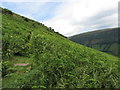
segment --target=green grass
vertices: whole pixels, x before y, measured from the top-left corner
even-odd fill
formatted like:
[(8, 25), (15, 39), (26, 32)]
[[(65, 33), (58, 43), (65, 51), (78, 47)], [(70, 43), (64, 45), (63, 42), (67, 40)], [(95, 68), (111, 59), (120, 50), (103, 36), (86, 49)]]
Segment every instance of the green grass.
[[(118, 81), (120, 74), (119, 76), (118, 69), (118, 58), (114, 56), (95, 50), (73, 42), (67, 39), (63, 36), (55, 32), (43, 25), (39, 23), (25, 18), (15, 14), (11, 14), (13, 15), (6, 13), (3, 14), (3, 44), (2, 42), (3, 50), (3, 77), (3, 88), (118, 88), (119, 86)], [(14, 66), (15, 63), (30, 63), (30, 66), (22, 67), (18, 66)]]
[[(2, 82), (3, 86), (3, 87), (7, 87), (10, 88), (9, 83), (10, 84), (13, 84), (14, 86), (15, 81), (23, 76), (29, 72), (30, 72), (31, 68), (31, 67), (33, 64), (32, 60), (30, 58), (18, 56), (13, 56), (15, 57), (9, 58), (6, 60), (5, 61), (7, 62), (5, 62), (7, 69), (6, 67), (6, 72), (10, 74), (5, 75), (5, 77), (3, 79), (3, 84)], [(27, 63), (31, 64), (27, 66), (16, 66), (13, 64), (18, 64), (19, 63)], [(15, 88), (13, 86), (11, 88)], [(4, 62), (3, 63), (4, 65)]]
[[(23, 63), (32, 63), (32, 59), (31, 61), (30, 58), (26, 57), (16, 56), (10, 58), (7, 58), (6, 62), (7, 61), (9, 61), (7, 60), (11, 61), (10, 64)], [(11, 60), (9, 60), (9, 59), (10, 59)]]

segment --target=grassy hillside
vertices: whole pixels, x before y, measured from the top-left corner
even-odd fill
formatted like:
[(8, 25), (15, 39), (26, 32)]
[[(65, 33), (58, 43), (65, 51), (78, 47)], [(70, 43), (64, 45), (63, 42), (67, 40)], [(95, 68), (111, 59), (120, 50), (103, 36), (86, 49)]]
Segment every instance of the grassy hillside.
[[(2, 72), (3, 84), (3, 88), (118, 88), (119, 86), (118, 80), (120, 75), (119, 76), (118, 69), (118, 58), (107, 54), (75, 43), (69, 40), (63, 36), (53, 31), (52, 29), (48, 28), (42, 24), (24, 17), (18, 15), (6, 9), (3, 9), (3, 13), (2, 18), (3, 19), (2, 26), (2, 45), (3, 53)], [(15, 65), (20, 63), (26, 63), (30, 64), (26, 66), (17, 66)]]
[(120, 42), (118, 42), (118, 36), (119, 32), (118, 31), (120, 28), (110, 28), (108, 29), (98, 30), (90, 32), (80, 34), (69, 37), (69, 39), (73, 41), (86, 46), (89, 47), (99, 50), (103, 52), (104, 52), (114, 55), (118, 56), (118, 49), (119, 49), (118, 47), (120, 46)]

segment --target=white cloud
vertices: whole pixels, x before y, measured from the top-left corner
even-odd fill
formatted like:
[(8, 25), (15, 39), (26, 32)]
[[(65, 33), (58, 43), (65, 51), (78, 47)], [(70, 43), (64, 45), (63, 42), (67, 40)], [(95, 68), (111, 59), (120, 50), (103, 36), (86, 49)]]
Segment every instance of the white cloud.
[[(23, 10), (22, 14), (23, 13), (22, 15), (32, 19), (34, 19), (34, 18), (33, 14), (36, 13), (40, 14), (39, 13), (39, 8), (47, 2), (38, 2), (40, 3), (36, 2), (31, 3), (33, 2), (26, 2), (28, 3), (24, 2), (25, 3), (21, 2), (22, 3), (18, 2), (20, 3), (16, 2), (16, 4), (15, 4), (17, 9), (15, 10), (21, 10), (22, 11)], [(46, 0), (48, 1), (50, 0)], [(34, 5), (34, 6), (33, 7), (33, 5)]]
[[(101, 14), (101, 15), (103, 14), (99, 12), (106, 11), (106, 16), (107, 14), (107, 10), (110, 11), (108, 10), (115, 8), (113, 9), (117, 9), (118, 4), (118, 0), (72, 0), (71, 2), (67, 2), (64, 4), (58, 9), (57, 16), (47, 21), (44, 21), (43, 23), (48, 26), (50, 27), (50, 26), (56, 30), (54, 31), (59, 31), (60, 33), (64, 35), (69, 36), (79, 33), (86, 32), (86, 30), (89, 31), (92, 29), (94, 30), (95, 29), (100, 29), (96, 27), (99, 26), (99, 27), (104, 25), (104, 24), (107, 26), (103, 28), (107, 28), (117, 26), (117, 16), (113, 15), (114, 16), (109, 15), (105, 17), (102, 17), (96, 20), (96, 21), (87, 22), (91, 25), (85, 25), (87, 24), (83, 21), (89, 21), (88, 18), (89, 20), (92, 16), (92, 18), (96, 15)], [(109, 26), (109, 24), (110, 22), (113, 22), (110, 25), (112, 26)], [(99, 21), (100, 19), (105, 19), (100, 21)], [(75, 23), (81, 23), (79, 24), (75, 25), (77, 24)], [(114, 13), (117, 14), (117, 12)], [(98, 23), (98, 24), (95, 23), (99, 22)], [(90, 23), (92, 22), (92, 24)]]
[(2, 2), (49, 2), (47, 1), (54, 2), (65, 2), (70, 0), (2, 0)]

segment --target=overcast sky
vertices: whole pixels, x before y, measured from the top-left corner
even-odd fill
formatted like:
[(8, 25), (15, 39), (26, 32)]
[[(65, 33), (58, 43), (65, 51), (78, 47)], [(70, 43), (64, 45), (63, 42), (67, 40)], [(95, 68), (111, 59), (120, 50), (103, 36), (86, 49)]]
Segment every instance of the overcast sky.
[(2, 0), (2, 7), (12, 10), (14, 12), (27, 17), (35, 20), (45, 24), (46, 26), (51, 27), (56, 31), (66, 36), (69, 36), (85, 32), (100, 29), (116, 27), (118, 26), (118, 1), (120, 0)]

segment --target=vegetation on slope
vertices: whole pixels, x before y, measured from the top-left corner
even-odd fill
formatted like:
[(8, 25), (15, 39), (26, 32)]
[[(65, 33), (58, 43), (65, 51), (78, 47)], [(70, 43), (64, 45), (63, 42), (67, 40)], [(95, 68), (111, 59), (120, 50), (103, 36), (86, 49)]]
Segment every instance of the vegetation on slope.
[(118, 42), (118, 37), (119, 33), (118, 31), (120, 28), (110, 28), (108, 29), (98, 30), (90, 32), (80, 34), (69, 37), (69, 39), (77, 43), (84, 45), (88, 47), (95, 48), (93, 49), (99, 50), (103, 52), (104, 52), (114, 55), (118, 56), (119, 47), (118, 49), (119, 45), (120, 47), (120, 42)]
[[(2, 22), (3, 34), (2, 44), (3, 48), (3, 67), (2, 65), (3, 73), (2, 75), (3, 79), (3, 88), (117, 88), (119, 87), (118, 78), (119, 80), (118, 65), (118, 61), (116, 57), (107, 54), (75, 43), (56, 33), (51, 31), (45, 26), (37, 22), (31, 20), (27, 18), (27, 21), (25, 18), (15, 14), (4, 13), (7, 9), (3, 9), (3, 17), (2, 15), (3, 23)], [(28, 63), (31, 65), (23, 67), (19, 66), (15, 66), (13, 65), (17, 63)]]

